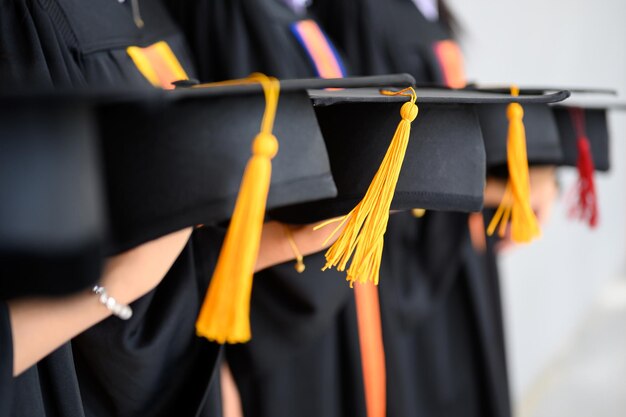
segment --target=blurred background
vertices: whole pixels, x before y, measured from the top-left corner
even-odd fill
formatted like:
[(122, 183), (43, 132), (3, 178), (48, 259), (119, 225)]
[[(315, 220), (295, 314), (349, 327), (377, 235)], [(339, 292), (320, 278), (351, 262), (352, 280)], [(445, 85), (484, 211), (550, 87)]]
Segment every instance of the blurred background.
[[(611, 173), (597, 175), (600, 209), (600, 225), (594, 230), (567, 218), (567, 208), (561, 198), (541, 241), (506, 254), (501, 260), (502, 284), (512, 389), (517, 417), (577, 416), (613, 417), (626, 415), (626, 118), (626, 112), (611, 112), (609, 118), (612, 150)], [(520, 85), (547, 85), (616, 88), (623, 98), (626, 94), (626, 0), (527, 0), (523, 1), (503, 0), (448, 0), (464, 29), (460, 39), (465, 54), (469, 80), (485, 83), (516, 83)], [(574, 170), (563, 169), (559, 175), (563, 194), (569, 191), (577, 178)]]

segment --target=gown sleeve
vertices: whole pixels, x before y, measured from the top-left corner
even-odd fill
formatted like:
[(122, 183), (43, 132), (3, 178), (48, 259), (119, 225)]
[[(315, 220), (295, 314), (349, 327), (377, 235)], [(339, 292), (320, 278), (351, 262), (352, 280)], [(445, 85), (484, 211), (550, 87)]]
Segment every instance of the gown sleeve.
[(205, 227), (195, 231), (187, 245), (161, 283), (152, 291), (132, 304), (133, 314), (131, 320), (125, 321), (112, 317), (86, 331), (72, 341), (75, 362), (86, 414), (92, 416), (140, 416), (153, 417), (180, 415), (216, 415), (210, 408), (220, 406), (209, 399), (216, 388), (215, 378), (222, 347), (195, 335), (195, 322), (215, 264), (223, 236), (222, 230), (209, 227)]
[(168, 8), (186, 36), (196, 63), (200, 80), (204, 82), (245, 77), (252, 72), (260, 72), (283, 78), (314, 77), (315, 73), (298, 41), (291, 31), (290, 25), (299, 19), (280, 1), (235, 0), (223, 1), (201, 0), (165, 0)]
[(8, 308), (5, 302), (0, 301), (0, 417), (7, 416), (11, 408), (12, 389), (13, 381), (12, 371), (13, 367), (13, 355), (12, 336)]

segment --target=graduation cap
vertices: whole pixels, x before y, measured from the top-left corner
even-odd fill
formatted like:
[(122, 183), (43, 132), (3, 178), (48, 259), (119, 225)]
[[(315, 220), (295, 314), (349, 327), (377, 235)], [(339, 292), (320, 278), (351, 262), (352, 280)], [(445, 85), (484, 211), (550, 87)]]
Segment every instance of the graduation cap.
[(97, 280), (101, 273), (105, 221), (97, 141), (95, 133), (91, 103), (79, 95), (33, 90), (11, 93), (0, 94), (0, 235), (0, 298), (6, 299), (25, 295), (63, 295), (86, 288)]
[[(419, 114), (413, 122), (404, 160), (391, 205), (393, 210), (405, 210), (418, 207), (426, 209), (460, 211), (478, 211), (482, 206), (485, 172), (485, 158), (480, 128), (473, 105), (460, 103), (454, 98), (471, 98), (471, 94), (432, 90), (416, 89), (415, 93)], [(386, 86), (382, 85), (377, 88), (338, 90), (313, 90), (309, 91), (329, 154), (332, 172), (339, 193), (337, 197), (271, 211), (272, 216), (291, 223), (307, 223), (346, 214), (363, 198), (384, 156), (400, 118), (401, 107), (411, 99), (404, 95), (385, 95), (380, 92)]]
[[(162, 91), (158, 90), (128, 94), (124, 99), (102, 106), (99, 112), (110, 214), (110, 252), (118, 252), (184, 227), (221, 222), (231, 217), (246, 164), (250, 156), (251, 142), (259, 131), (266, 104), (262, 89), (258, 85), (246, 84)], [(305, 89), (282, 89), (276, 112), (274, 132), (280, 143), (280, 150), (274, 159), (271, 183), (267, 204), (269, 208), (332, 196), (336, 194), (323, 139)]]
[[(554, 114), (545, 101), (536, 103), (523, 103), (523, 116), (525, 131), (527, 157), (529, 165), (558, 165), (563, 157), (557, 124)], [(478, 110), (479, 117), (484, 138), (487, 157), (487, 167), (493, 175), (508, 177), (507, 160), (507, 143), (506, 139), (509, 126), (507, 116), (507, 105), (495, 105), (481, 106)], [(541, 96), (547, 92), (539, 90), (528, 90), (524, 88), (519, 90), (519, 95), (523, 97), (528, 96)], [(506, 90), (502, 88), (481, 89), (477, 91), (486, 91), (506, 94), (510, 93), (510, 87)]]
[[(552, 92), (569, 91), (573, 96), (566, 102), (558, 105), (550, 106), (553, 116), (549, 116), (542, 106), (541, 114), (528, 106), (524, 107), (525, 111), (524, 120), (525, 120), (529, 163), (541, 164), (547, 162), (551, 164), (577, 167), (578, 156), (577, 136), (570, 109), (574, 107), (582, 108), (585, 113), (585, 127), (592, 151), (595, 169), (599, 171), (605, 171), (609, 170), (608, 146), (608, 132), (606, 118), (606, 109), (611, 108), (618, 108), (621, 104), (616, 100), (601, 99), (603, 95), (616, 95), (616, 90), (597, 88), (531, 86), (525, 86), (519, 90), (519, 95), (540, 95)], [(469, 88), (507, 94), (511, 87), (477, 85), (473, 84)], [(502, 150), (497, 147), (497, 141), (494, 141), (492, 155), (493, 166), (503, 163)], [(561, 158), (556, 161), (555, 136), (561, 144)], [(495, 121), (486, 120), (484, 125), (495, 124)]]
[(219, 342), (242, 342), (250, 338), (248, 313), (253, 271), (258, 253), (266, 208), (336, 195), (323, 140), (306, 92), (300, 88), (282, 94), (279, 105), (280, 84), (276, 79), (260, 74), (254, 74), (248, 78), (166, 92), (157, 90), (130, 96), (124, 101), (102, 106), (99, 117), (102, 134), (111, 223), (111, 251), (120, 251), (182, 228), (231, 219), (211, 282), (197, 322), (197, 334)]
[(565, 166), (578, 166), (579, 153), (578, 138), (584, 134), (588, 139), (593, 163), (595, 170), (605, 172), (610, 169), (609, 146), (609, 134), (607, 118), (607, 111), (613, 109), (626, 109), (626, 103), (615, 98), (606, 97), (607, 93), (613, 95), (617, 93), (611, 90), (573, 89), (571, 98), (566, 102), (558, 105), (552, 106), (558, 127), (563, 153), (561, 164)]
[[(515, 243), (527, 243), (540, 236), (541, 232), (538, 221), (530, 204), (530, 187), (528, 165), (556, 165), (561, 161), (562, 155), (556, 122), (552, 110), (547, 104), (564, 100), (570, 95), (569, 91), (560, 91), (550, 94), (535, 90), (521, 90), (516, 86), (488, 88), (478, 88), (474, 85), (467, 88), (470, 90), (502, 93), (509, 92), (517, 101), (505, 106), (492, 106), (479, 109), (479, 115), (484, 136), (488, 167), (491, 174), (507, 178), (507, 184), (503, 198), (490, 223), (487, 228), (487, 234), (492, 235), (498, 229), (500, 236), (504, 236), (509, 220), (511, 224), (511, 237)], [(517, 98), (530, 97), (551, 97), (555, 100), (539, 100), (524, 103)]]
[(626, 109), (626, 104), (622, 101), (598, 95), (616, 94), (612, 91), (589, 89), (575, 89), (572, 99), (561, 105), (552, 106), (559, 131), (563, 154), (562, 165), (577, 167), (579, 175), (575, 188), (576, 197), (570, 204), (570, 215), (587, 222), (590, 227), (596, 227), (598, 220), (598, 210), (594, 171), (608, 171), (610, 167), (609, 154), (609, 133), (607, 119), (607, 110), (612, 109)]
[[(561, 94), (521, 97), (517, 98), (509, 95), (445, 89), (426, 89), (418, 88), (412, 97), (404, 93), (400, 94), (381, 93), (381, 89), (327, 91), (309, 91), (328, 150), (331, 166), (338, 190), (338, 197), (273, 211), (281, 220), (304, 222), (345, 214), (368, 198), (369, 191), (374, 185), (372, 179), (378, 176), (395, 139), (394, 132), (406, 102), (415, 102), (420, 112), (412, 123), (403, 161), (400, 152), (393, 157), (400, 159), (401, 168), (385, 214), (390, 209), (404, 210), (416, 207), (441, 210), (476, 211), (482, 207), (485, 172), (485, 157), (481, 131), (475, 108), (487, 105), (506, 105), (514, 101), (526, 103), (546, 103), (561, 100), (567, 95)], [(364, 226), (360, 224), (343, 232), (342, 236), (350, 235), (346, 242), (341, 237), (327, 253), (328, 266), (338, 266), (339, 271), (346, 268), (351, 253), (371, 238), (360, 237)], [(377, 241), (369, 246), (364, 257), (367, 261), (352, 261), (348, 275), (350, 281), (377, 281), (377, 260), (382, 250), (382, 243)], [(363, 216), (359, 213), (352, 212), (343, 220), (347, 222)], [(383, 239), (385, 222), (377, 231), (376, 239)]]

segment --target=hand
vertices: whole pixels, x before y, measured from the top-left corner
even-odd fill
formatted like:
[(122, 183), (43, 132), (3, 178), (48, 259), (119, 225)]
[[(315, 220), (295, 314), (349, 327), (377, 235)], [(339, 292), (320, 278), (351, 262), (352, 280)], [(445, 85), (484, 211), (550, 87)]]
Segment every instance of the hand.
[(499, 206), (502, 199), (504, 195), (507, 183), (506, 179), (495, 177), (487, 177), (483, 197), (484, 208), (496, 208)]
[(531, 206), (535, 213), (540, 224), (543, 226), (549, 222), (553, 208), (559, 192), (556, 176), (556, 166), (543, 166), (541, 167), (532, 167), (530, 170)]
[[(529, 168), (529, 178), (531, 194), (530, 199), (531, 206), (541, 226), (545, 226), (549, 221), (558, 193), (558, 188), (556, 178), (556, 166), (535, 166)], [(506, 180), (491, 177), (487, 179), (484, 197), (484, 203), (486, 207), (498, 207), (503, 196), (506, 186)], [(509, 227), (504, 237), (499, 243), (497, 247), (498, 251), (503, 251), (515, 246), (515, 243), (511, 240)]]
[[(275, 221), (271, 221), (264, 224), (258, 258), (255, 268), (255, 272), (291, 260), (295, 259), (295, 254), (290, 244), (286, 233), (284, 224)], [(338, 231), (326, 242), (329, 236), (335, 229), (339, 223), (331, 223), (317, 230), (313, 230), (315, 226), (325, 222), (318, 222), (318, 223), (300, 226), (289, 226), (296, 246), (303, 256), (309, 255), (318, 252), (327, 248), (339, 237), (341, 230)]]

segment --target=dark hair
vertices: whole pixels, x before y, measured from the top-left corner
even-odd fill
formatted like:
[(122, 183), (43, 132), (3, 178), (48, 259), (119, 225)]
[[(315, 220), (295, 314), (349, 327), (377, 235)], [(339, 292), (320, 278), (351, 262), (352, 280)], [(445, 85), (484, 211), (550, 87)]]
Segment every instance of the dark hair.
[(451, 10), (446, 4), (445, 0), (439, 0), (438, 3), (439, 15), (439, 19), (442, 24), (448, 29), (452, 38), (457, 39), (463, 34), (463, 28), (459, 21)]

